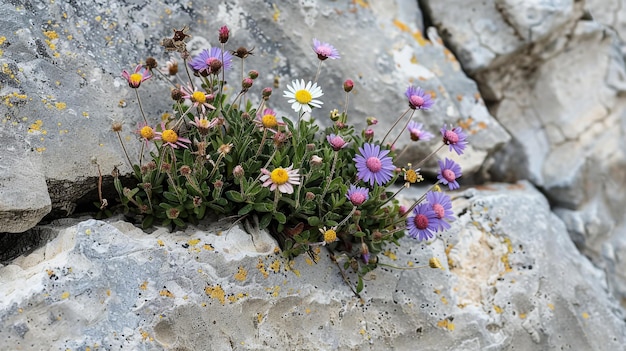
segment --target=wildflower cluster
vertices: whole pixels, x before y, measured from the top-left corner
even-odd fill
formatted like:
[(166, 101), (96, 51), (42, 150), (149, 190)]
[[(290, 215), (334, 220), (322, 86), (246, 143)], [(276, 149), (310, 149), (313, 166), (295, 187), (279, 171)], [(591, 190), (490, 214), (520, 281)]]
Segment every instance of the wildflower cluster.
[[(345, 257), (344, 269), (352, 268), (358, 275), (357, 293), (362, 287), (362, 276), (377, 266), (377, 257), (388, 243), (395, 243), (407, 233), (411, 237), (424, 241), (450, 227), (453, 215), (450, 197), (443, 192), (434, 190), (439, 182), (452, 190), (459, 187), (457, 180), (462, 174), (459, 165), (447, 158), (439, 162), (440, 169), (435, 186), (409, 209), (399, 205), (396, 195), (403, 189), (423, 180), (417, 167), (399, 168), (394, 164), (393, 142), (384, 144), (389, 133), (380, 141), (375, 140), (371, 126), (378, 122), (368, 117), (366, 130), (358, 132), (348, 122), (348, 103), (355, 82), (348, 79), (344, 82), (345, 104), (342, 113), (334, 109), (329, 116), (334, 124), (322, 131), (312, 115), (323, 103), (324, 91), (318, 82), (323, 62), (340, 58), (339, 51), (329, 44), (314, 39), (312, 48), (319, 61), (314, 81), (295, 79), (285, 89), (282, 96), (291, 106), (294, 115), (279, 117), (272, 107), (273, 90), (268, 86), (254, 90), (259, 71), (244, 72), (244, 61), (254, 53), (243, 47), (228, 51), (229, 31), (225, 25), (217, 33), (218, 46), (208, 48), (193, 57), (187, 50), (185, 42), (189, 36), (183, 28), (161, 42), (166, 50), (178, 52), (182, 65), (172, 59), (161, 69), (152, 57), (131, 72), (124, 71), (122, 75), (136, 94), (142, 121), (134, 132), (142, 147), (136, 163), (126, 154), (136, 184), (124, 186), (118, 176), (113, 179), (126, 215), (142, 222), (143, 228), (157, 225), (182, 227), (210, 216), (214, 218), (226, 217), (256, 223), (260, 229), (266, 229), (279, 243), (285, 257), (292, 258), (307, 253), (314, 257), (321, 246), (327, 248), (333, 257)], [(172, 113), (168, 119), (155, 121), (145, 116), (138, 91), (145, 82), (155, 76), (171, 83)], [(431, 95), (419, 87), (409, 86), (405, 93), (409, 107), (393, 124), (392, 129), (406, 118), (405, 128), (413, 141), (425, 141), (435, 137), (412, 119), (416, 110), (428, 110), (434, 103)], [(443, 144), (429, 158), (446, 145), (461, 155), (466, 145), (466, 136), (461, 129), (444, 126), (441, 130)], [(225, 71), (236, 69), (238, 59), (241, 67), (241, 85), (228, 95), (225, 88)], [(397, 181), (404, 181), (404, 186), (394, 193), (387, 189)], [(120, 135), (121, 128), (113, 130)]]

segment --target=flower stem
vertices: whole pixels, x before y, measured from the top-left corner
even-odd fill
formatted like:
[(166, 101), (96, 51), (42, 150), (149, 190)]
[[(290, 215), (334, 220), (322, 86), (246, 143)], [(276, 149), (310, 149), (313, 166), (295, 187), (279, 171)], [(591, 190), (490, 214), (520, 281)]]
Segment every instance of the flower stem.
[(140, 109), (140, 111), (146, 125), (148, 124), (148, 122), (143, 109), (139, 94), (137, 89), (134, 89), (136, 94), (137, 99)]
[(133, 165), (126, 150), (125, 145), (123, 141), (119, 132), (116, 132), (117, 135), (122, 147), (127, 160), (129, 164), (130, 169), (133, 170)]
[(431, 158), (447, 144), (442, 144), (441, 146), (432, 152), (423, 159), (413, 167), (416, 169), (418, 168), (423, 164), (427, 161), (427, 160)]
[(255, 155), (255, 158), (258, 157), (264, 145), (267, 135), (267, 128), (264, 128), (262, 139), (260, 143), (259, 147)]
[(334, 174), (335, 169), (338, 156), (338, 153), (339, 152), (335, 151), (331, 168), (329, 175), (328, 174), (326, 185), (319, 201), (323, 201), (324, 197), (327, 192), (333, 176)]
[(403, 131), (405, 130), (412, 119), (413, 115), (415, 111), (416, 110), (411, 110), (411, 114), (410, 116), (407, 120), (404, 126), (398, 134), (394, 140), (391, 144), (393, 146), (397, 141), (402, 134)]
[(354, 213), (356, 211), (357, 207), (358, 206), (353, 206), (353, 207), (351, 211), (336, 227), (338, 228), (340, 227), (348, 221)]
[(321, 68), (323, 61), (320, 60), (318, 66), (316, 74), (314, 79), (313, 82), (316, 83), (319, 77), (320, 71), (321, 73)]
[(195, 89), (194, 85), (193, 84), (193, 80), (189, 71), (188, 65), (187, 64), (187, 60), (185, 59), (183, 59), (183, 63), (189, 80), (189, 82), (191, 86), (191, 91), (194, 91)]
[(390, 133), (400, 121), (411, 109), (412, 108), (408, 108), (393, 124), (383, 138), (380, 145), (384, 145), (385, 138), (386, 139), (389, 135)]

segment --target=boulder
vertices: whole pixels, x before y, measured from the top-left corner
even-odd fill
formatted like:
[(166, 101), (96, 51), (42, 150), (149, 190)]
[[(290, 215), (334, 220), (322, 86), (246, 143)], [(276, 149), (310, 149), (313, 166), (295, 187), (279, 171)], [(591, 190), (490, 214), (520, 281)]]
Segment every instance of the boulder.
[[(44, 247), (0, 269), (0, 349), (83, 349), (88, 348), (172, 350), (291, 349), (373, 350), (384, 349), (458, 350), (559, 349), (618, 350), (626, 343), (626, 327), (618, 303), (610, 296), (603, 271), (594, 267), (573, 245), (561, 220), (551, 212), (547, 201), (528, 181), (515, 184), (494, 184), (454, 194), (453, 208), (458, 217), (450, 231), (426, 243), (404, 237), (401, 247), (390, 246), (379, 259), (380, 267), (365, 277), (365, 287), (359, 299), (349, 288), (325, 249), (313, 256), (287, 261), (281, 257), (272, 238), (265, 232), (246, 233), (237, 226), (214, 223), (175, 232), (159, 229), (149, 235), (126, 222), (88, 220), (59, 230), (57, 238)], [(408, 190), (403, 200), (408, 202), (421, 194), (421, 190)]]

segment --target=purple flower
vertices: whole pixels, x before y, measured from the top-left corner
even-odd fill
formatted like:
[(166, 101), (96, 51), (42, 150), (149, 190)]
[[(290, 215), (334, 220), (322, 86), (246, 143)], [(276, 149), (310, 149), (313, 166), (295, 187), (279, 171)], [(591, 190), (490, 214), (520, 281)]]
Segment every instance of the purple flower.
[(313, 48), (317, 55), (318, 55), (318, 59), (322, 61), (328, 58), (335, 59), (341, 58), (338, 52), (333, 46), (328, 43), (321, 42), (316, 39), (313, 39)]
[(410, 121), (407, 126), (407, 130), (408, 130), (410, 134), (411, 140), (416, 141), (422, 140), (427, 141), (433, 138), (435, 136), (434, 135), (428, 132), (423, 130), (423, 125), (414, 121)]
[(335, 151), (339, 151), (339, 150), (348, 146), (348, 144), (341, 136), (337, 135), (331, 133), (331, 134), (327, 136), (327, 140), (333, 149)]
[(443, 137), (443, 143), (450, 146), (450, 151), (454, 150), (458, 155), (461, 155), (467, 144), (467, 140), (466, 142), (467, 135), (463, 132), (461, 127), (456, 127), (452, 129), (446, 129), (446, 125), (440, 130)]
[(365, 182), (369, 182), (372, 187), (374, 184), (383, 185), (393, 178), (393, 171), (396, 169), (392, 162), (392, 158), (388, 156), (389, 150), (381, 150), (379, 145), (366, 143), (361, 147), (359, 147), (360, 154), (358, 154), (352, 159), (355, 161), (357, 170), (357, 177)]
[(358, 187), (354, 185), (351, 185), (346, 195), (346, 196), (351, 202), (354, 206), (358, 206), (362, 204), (369, 199), (369, 192), (367, 188), (362, 187)]
[(449, 196), (442, 192), (437, 192), (431, 191), (426, 194), (426, 198), (433, 211), (434, 211), (436, 216), (439, 220), (437, 229), (442, 231), (451, 227), (446, 220), (454, 220), (451, 201)]
[(436, 215), (429, 204), (423, 203), (418, 205), (417, 205), (413, 211), (413, 216), (407, 217), (407, 228), (409, 231), (409, 237), (416, 238), (421, 241), (431, 239), (434, 235), (434, 233), (439, 225)]
[(409, 86), (406, 91), (405, 94), (408, 99), (410, 108), (413, 109), (421, 109), (426, 110), (432, 107), (434, 103), (432, 99), (430, 94), (426, 93), (423, 89), (419, 87)]
[(231, 65), (232, 55), (227, 51), (223, 52), (223, 63), (222, 60), (222, 50), (217, 47), (213, 47), (209, 50), (205, 49), (199, 54), (191, 60), (189, 64), (193, 69), (197, 71), (201, 71), (205, 70), (210, 73), (212, 68), (210, 66), (212, 61), (216, 60), (221, 62), (221, 67), (225, 70), (230, 69)]
[(440, 169), (437, 177), (442, 184), (448, 185), (450, 190), (454, 190), (460, 187), (456, 179), (462, 176), (461, 167), (456, 163), (446, 157), (444, 161), (440, 160), (438, 161)]

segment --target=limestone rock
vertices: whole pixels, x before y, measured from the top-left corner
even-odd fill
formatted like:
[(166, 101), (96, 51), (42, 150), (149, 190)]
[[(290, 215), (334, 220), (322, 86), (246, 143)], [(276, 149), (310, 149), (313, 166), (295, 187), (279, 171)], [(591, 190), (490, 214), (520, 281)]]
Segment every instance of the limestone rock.
[[(226, 49), (233, 50), (240, 46), (254, 49), (254, 54), (246, 61), (245, 70), (257, 69), (261, 75), (251, 90), (252, 99), (257, 98), (264, 87), (274, 86), (274, 94), (269, 104), (287, 117), (292, 113), (281, 92), (294, 79), (313, 79), (319, 63), (311, 48), (313, 37), (330, 42), (340, 50), (342, 60), (324, 62), (320, 76), (320, 83), (324, 92), (324, 106), (312, 116), (324, 124), (330, 123), (327, 117), (332, 108), (342, 109), (345, 97), (341, 87), (344, 80), (350, 78), (357, 83), (350, 100), (351, 121), (363, 129), (366, 117), (375, 116), (382, 120), (375, 131), (379, 137), (408, 106), (403, 91), (412, 83), (420, 85), (437, 95), (437, 107), (432, 112), (417, 116), (435, 134), (444, 123), (464, 123), (473, 132), (473, 158), (462, 161), (467, 174), (479, 168), (485, 157), (510, 138), (487, 111), (474, 82), (466, 77), (453, 55), (436, 40), (429, 41), (424, 31), (421, 13), (416, 2), (393, 1), (384, 5), (374, 3), (325, 1), (275, 4), (259, 0), (248, 1), (176, 3), (156, 3), (141, 7), (132, 1), (97, 2), (81, 0), (68, 2), (35, 0), (19, 6), (14, 2), (2, 2), (0, 8), (6, 19), (0, 26), (4, 35), (0, 41), (0, 61), (4, 66), (0, 79), (7, 110), (1, 126), (11, 133), (23, 135), (42, 156), (43, 169), (48, 185), (55, 217), (66, 216), (74, 211), (77, 204), (93, 210), (92, 201), (97, 201), (96, 189), (98, 169), (90, 161), (96, 159), (105, 177), (105, 186), (110, 186), (110, 172), (117, 166), (124, 175), (129, 169), (117, 135), (110, 130), (112, 121), (124, 122), (121, 135), (132, 159), (136, 161), (139, 147), (133, 132), (141, 119), (135, 93), (121, 76), (122, 70), (131, 70), (151, 55), (163, 66), (177, 55), (164, 52), (160, 44), (162, 38), (171, 37), (173, 29), (189, 25), (192, 37), (189, 45), (192, 55), (217, 43), (217, 29), (225, 24), (231, 28), (231, 38)], [(142, 84), (138, 92), (147, 115), (156, 124), (164, 113), (171, 112), (168, 82), (158, 76)], [(415, 160), (436, 147), (434, 142), (420, 147), (412, 147), (405, 160)], [(241, 75), (237, 60), (227, 79), (234, 93), (238, 92)], [(408, 136), (403, 136), (396, 146), (401, 147), (407, 144)]]
[(0, 232), (20, 233), (36, 225), (51, 209), (51, 202), (42, 168), (41, 156), (36, 151), (32, 150), (24, 138), (18, 135), (13, 135), (6, 130), (0, 129), (0, 140), (3, 140), (0, 150)]
[[(317, 265), (306, 256), (287, 263), (274, 251), (275, 243), (264, 231), (249, 235), (238, 228), (197, 227), (173, 233), (160, 229), (149, 235), (122, 221), (105, 222), (90, 220), (60, 230), (58, 237), (47, 246), (0, 269), (0, 349), (80, 349), (84, 348), (174, 350), (210, 349), (217, 350), (323, 349), (342, 350), (413, 349), (417, 343), (422, 350), (502, 350), (514, 348), (525, 350), (555, 350), (574, 348), (589, 350), (618, 350), (626, 341), (626, 326), (615, 301), (608, 294), (604, 275), (576, 250), (559, 218), (551, 214), (546, 199), (526, 181), (515, 185), (496, 184), (455, 194), (454, 210), (459, 216), (451, 231), (426, 244), (406, 238), (379, 258), (384, 265), (367, 276), (361, 302), (348, 288), (325, 250), (319, 253)], [(435, 256), (443, 269), (428, 268), (428, 261)]]

